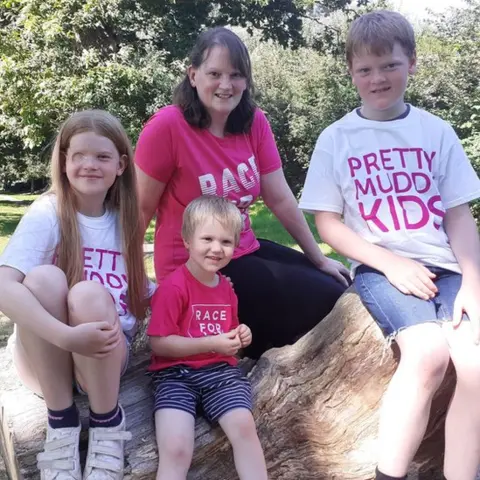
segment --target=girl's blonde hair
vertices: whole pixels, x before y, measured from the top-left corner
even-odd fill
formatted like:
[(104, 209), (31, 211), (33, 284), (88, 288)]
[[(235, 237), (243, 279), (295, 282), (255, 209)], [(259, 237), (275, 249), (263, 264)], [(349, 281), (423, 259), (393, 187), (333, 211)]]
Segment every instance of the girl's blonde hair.
[(70, 288), (84, 279), (84, 265), (81, 239), (76, 212), (75, 197), (65, 172), (67, 150), (74, 135), (86, 132), (91, 132), (111, 140), (126, 163), (122, 175), (118, 176), (107, 193), (105, 207), (119, 212), (120, 226), (122, 234), (122, 247), (128, 282), (127, 292), (129, 309), (137, 319), (143, 319), (145, 315), (145, 298), (147, 286), (143, 255), (143, 231), (140, 221), (135, 172), (133, 161), (133, 151), (128, 136), (117, 118), (107, 112), (100, 110), (86, 110), (71, 115), (62, 125), (57, 136), (51, 159), (51, 179), (52, 183), (50, 191), (56, 195), (59, 223), (60, 239), (57, 249), (57, 266), (64, 271)]

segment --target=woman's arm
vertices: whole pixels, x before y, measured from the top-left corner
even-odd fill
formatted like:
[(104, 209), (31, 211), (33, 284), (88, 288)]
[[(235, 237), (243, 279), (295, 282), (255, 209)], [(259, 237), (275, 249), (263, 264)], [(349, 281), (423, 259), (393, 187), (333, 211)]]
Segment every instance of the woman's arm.
[(150, 222), (153, 217), (165, 189), (166, 184), (151, 177), (142, 171), (140, 167), (136, 166), (137, 185), (138, 191), (140, 213), (142, 217), (144, 232), (147, 229)]
[(265, 203), (282, 224), (288, 232), (296, 241), (302, 250), (314, 265), (321, 270), (331, 275), (342, 283), (348, 286), (349, 271), (341, 263), (330, 259), (324, 256), (317, 244), (314, 237), (302, 212), (298, 207), (298, 204), (291, 190), (286, 181), (283, 171), (280, 169), (275, 171), (261, 176), (261, 194)]
[(280, 169), (275, 171), (261, 176), (261, 195), (266, 205), (278, 219), (289, 233), (296, 241), (302, 250), (315, 265), (319, 266), (326, 262), (326, 258), (319, 248), (310, 230), (302, 211), (298, 208), (298, 204), (291, 190), (286, 181), (283, 171)]

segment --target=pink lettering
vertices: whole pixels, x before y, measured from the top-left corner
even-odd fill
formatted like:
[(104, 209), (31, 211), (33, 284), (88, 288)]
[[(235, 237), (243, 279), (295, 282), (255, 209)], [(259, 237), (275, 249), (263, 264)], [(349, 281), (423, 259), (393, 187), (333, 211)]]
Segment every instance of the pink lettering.
[(434, 150), (429, 157), (428, 153), (425, 151), (423, 151), (425, 158), (427, 162), (428, 168), (429, 171), (432, 172), (432, 166), (433, 160), (436, 155), (436, 153)]
[(393, 148), (392, 151), (395, 151), (399, 153), (400, 155), (400, 157), (402, 168), (406, 168), (406, 163), (404, 155), (404, 153), (408, 152), (411, 149), (407, 148)]
[(359, 159), (355, 157), (349, 157), (347, 161), (349, 165), (350, 173), (351, 177), (354, 178), (355, 176), (355, 170), (359, 170), (361, 167), (361, 163)]
[(372, 209), (370, 213), (366, 213), (363, 203), (359, 201), (359, 207), (360, 213), (363, 218), (366, 222), (371, 221), (383, 232), (389, 232), (388, 228), (381, 222), (378, 216), (378, 211), (382, 202), (382, 199), (375, 199)]
[[(425, 174), (420, 172), (416, 172), (412, 173), (412, 180), (415, 187), (415, 190), (419, 193), (424, 193), (428, 191), (430, 189), (431, 185), (431, 181), (428, 175)], [(423, 179), (423, 186), (421, 185), (422, 181)]]
[[(396, 193), (402, 193), (406, 192), (410, 190), (412, 186), (412, 182), (410, 178), (407, 173), (403, 172), (394, 172), (392, 175), (393, 179), (394, 189)], [(405, 182), (402, 187), (400, 181), (403, 178)]]
[(382, 179), (379, 174), (375, 177), (378, 185), (379, 190), (383, 193), (388, 193), (392, 191), (393, 189), (393, 187), (390, 176), (388, 175), (386, 175), (385, 179), (388, 180), (389, 184), (389, 186), (388, 187), (384, 187), (382, 184)]
[(382, 149), (378, 152), (380, 153), (380, 157), (382, 164), (384, 170), (394, 170), (395, 167), (391, 165), (387, 164), (392, 161), (391, 157), (387, 157), (386, 154), (391, 152), (393, 150), (389, 149)]
[(106, 280), (108, 284), (111, 288), (116, 289), (122, 288), (122, 282), (120, 277), (112, 273), (107, 273), (106, 276)]
[[(397, 199), (403, 211), (403, 216), (406, 230), (414, 230), (419, 229), (425, 226), (428, 222), (429, 216), (429, 212), (424, 203), (420, 198), (411, 195), (399, 196), (398, 195)], [(405, 208), (405, 203), (412, 203), (420, 207), (421, 214), (421, 218), (415, 223), (410, 223), (407, 212), (412, 212), (413, 210), (410, 206), (410, 209)]]
[[(439, 195), (435, 195), (430, 198), (427, 203), (427, 206), (430, 211), (434, 215), (441, 218), (440, 219), (439, 223), (434, 217), (434, 223), (433, 221), (434, 226), (437, 230), (440, 229), (443, 219), (445, 215), (445, 211), (442, 207), (441, 197)], [(437, 207), (436, 204), (440, 204), (440, 207)]]
[(87, 268), (93, 268), (93, 265), (92, 265), (85, 263), (89, 260), (92, 260), (92, 257), (86, 255), (86, 252), (92, 252), (95, 250), (92, 248), (85, 247), (84, 249), (83, 247), (83, 259), (84, 267)]
[(380, 171), (380, 168), (377, 163), (377, 156), (374, 152), (364, 155), (363, 159), (364, 159), (366, 170), (368, 175), (370, 175), (372, 171), (371, 167), (375, 167), (377, 171)]
[(90, 278), (88, 278), (86, 279), (97, 281), (103, 285), (104, 285), (104, 281), (102, 277), (98, 272), (92, 271), (90, 273)]
[(360, 181), (356, 179), (354, 182), (356, 189), (356, 198), (358, 201), (359, 197), (359, 191), (363, 194), (361, 195), (366, 195), (370, 192), (368, 191), (371, 190), (371, 195), (376, 197), (377, 195), (373, 182), (371, 178), (367, 178), (363, 187)]
[(390, 196), (387, 197), (387, 201), (389, 208), (390, 213), (393, 221), (395, 231), (401, 230), (400, 229), (400, 225), (394, 201), (394, 197), (390, 195)]
[(102, 249), (96, 249), (96, 250), (100, 255), (99, 263), (98, 268), (101, 269), (103, 264), (103, 255), (104, 253), (108, 253), (108, 250)]

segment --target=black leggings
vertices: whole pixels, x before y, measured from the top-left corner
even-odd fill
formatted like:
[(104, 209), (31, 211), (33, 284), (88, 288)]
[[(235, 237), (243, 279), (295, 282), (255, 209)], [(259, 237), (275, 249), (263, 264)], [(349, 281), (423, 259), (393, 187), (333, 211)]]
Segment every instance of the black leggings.
[(245, 354), (251, 358), (257, 358), (267, 349), (293, 343), (300, 336), (310, 330), (328, 314), (346, 287), (332, 277), (318, 270), (304, 254), (261, 238), (259, 250), (231, 261), (221, 272), (230, 277), (239, 301), (239, 320), (252, 328), (253, 342), (246, 350)]

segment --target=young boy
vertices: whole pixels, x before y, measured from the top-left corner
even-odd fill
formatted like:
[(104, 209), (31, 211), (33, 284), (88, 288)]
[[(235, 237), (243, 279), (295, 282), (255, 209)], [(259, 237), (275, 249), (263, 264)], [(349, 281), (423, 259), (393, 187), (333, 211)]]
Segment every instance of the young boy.
[(150, 368), (154, 388), (156, 433), (159, 455), (158, 480), (185, 480), (193, 455), (196, 408), (201, 405), (205, 417), (212, 423), (218, 421), (232, 444), (236, 469), (241, 480), (267, 480), (266, 465), (252, 415), (251, 385), (238, 368), (235, 356), (239, 349), (248, 346), (252, 340), (250, 328), (238, 322), (236, 296), (228, 280), (217, 272), (230, 262), (239, 239), (243, 222), (238, 208), (223, 198), (212, 196), (202, 196), (190, 203), (184, 212), (182, 234), (189, 256), (187, 263), (165, 278), (152, 300), (152, 314), (148, 332), (153, 353)]
[(474, 480), (480, 461), (480, 349), (479, 345), (480, 289), (480, 244), (476, 226), (467, 204), (480, 196), (480, 182), (470, 164), (453, 129), (439, 118), (403, 102), (408, 76), (416, 71), (415, 34), (407, 20), (397, 12), (377, 11), (362, 16), (353, 23), (348, 35), (346, 53), (349, 71), (363, 104), (323, 131), (316, 143), (300, 204), (301, 208), (315, 213), (317, 227), (322, 239), (342, 254), (351, 257), (356, 290), (389, 341), (396, 340), (401, 352), (401, 360), (385, 395), (380, 417), (377, 479), (403, 479), (424, 435), (428, 421), (432, 397), (442, 382), (448, 363), (452, 361), (457, 373), (457, 383), (446, 421), (446, 444), (444, 471), (447, 480)]

